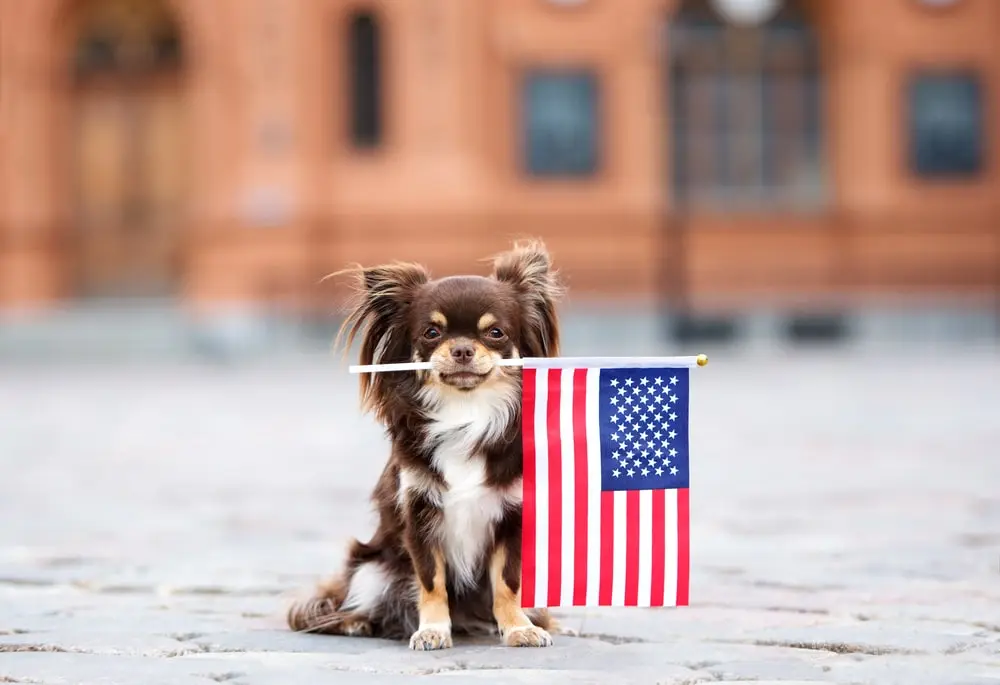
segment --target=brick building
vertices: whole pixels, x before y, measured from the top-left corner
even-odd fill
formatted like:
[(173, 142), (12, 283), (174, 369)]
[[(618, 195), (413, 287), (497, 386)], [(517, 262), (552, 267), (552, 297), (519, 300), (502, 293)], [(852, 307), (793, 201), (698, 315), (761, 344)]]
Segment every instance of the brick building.
[(673, 296), (704, 303), (836, 293), (991, 292), (1000, 278), (1000, 136), (996, 135), (1000, 66), (1000, 3), (996, 0), (787, 0), (760, 26), (736, 26), (704, 0), (0, 0), (0, 307), (31, 306), (86, 297), (167, 296), (189, 304), (271, 301), (305, 305), (317, 298), (317, 279), (348, 262), (400, 258), (428, 262), (438, 272), (465, 270), (516, 235), (541, 235), (548, 241), (577, 295)]

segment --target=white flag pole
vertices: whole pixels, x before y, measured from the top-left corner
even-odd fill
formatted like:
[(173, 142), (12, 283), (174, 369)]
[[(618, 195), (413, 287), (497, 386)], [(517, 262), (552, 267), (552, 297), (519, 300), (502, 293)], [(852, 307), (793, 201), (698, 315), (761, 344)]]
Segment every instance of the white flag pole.
[[(572, 357), (503, 359), (498, 362), (497, 366), (516, 367), (527, 366), (533, 368), (587, 367), (636, 368), (666, 366), (671, 367), (702, 367), (708, 363), (708, 355), (701, 354), (694, 356), (654, 357)], [(361, 365), (350, 365), (349, 370), (351, 374), (428, 370), (432, 369), (432, 362), (406, 362), (400, 363)]]

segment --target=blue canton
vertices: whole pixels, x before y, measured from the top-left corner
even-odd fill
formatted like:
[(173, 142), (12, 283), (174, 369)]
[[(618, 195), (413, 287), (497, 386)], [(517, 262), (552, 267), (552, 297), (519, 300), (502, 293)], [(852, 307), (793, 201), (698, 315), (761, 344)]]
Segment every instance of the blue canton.
[(599, 386), (599, 420), (601, 459), (601, 489), (607, 491), (630, 490), (673, 489), (689, 487), (689, 368), (623, 368), (601, 370)]

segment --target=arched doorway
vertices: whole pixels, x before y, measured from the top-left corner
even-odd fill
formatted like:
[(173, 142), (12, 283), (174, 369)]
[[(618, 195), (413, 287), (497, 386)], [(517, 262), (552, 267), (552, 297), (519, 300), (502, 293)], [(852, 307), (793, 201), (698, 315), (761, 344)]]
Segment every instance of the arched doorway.
[(683, 0), (670, 24), (670, 116), (673, 144), (673, 194), (675, 202), (696, 210), (727, 211), (818, 210), (826, 200), (823, 148), (822, 77), (818, 36), (812, 23), (810, 0), (782, 0), (778, 12), (761, 26), (735, 26), (717, 13), (711, 0)]
[(72, 249), (78, 297), (144, 297), (171, 295), (176, 287), (185, 193), (185, 142), (184, 53), (179, 27), (169, 7), (161, 0), (86, 0), (76, 7), (72, 21), (70, 132), (68, 168), (73, 206)]

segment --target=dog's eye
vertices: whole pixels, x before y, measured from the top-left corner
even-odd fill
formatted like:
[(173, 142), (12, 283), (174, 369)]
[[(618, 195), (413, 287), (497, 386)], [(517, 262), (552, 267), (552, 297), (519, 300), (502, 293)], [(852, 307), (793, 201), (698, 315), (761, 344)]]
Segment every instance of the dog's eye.
[(441, 332), (437, 327), (431, 326), (426, 329), (424, 333), (424, 337), (428, 339), (436, 339), (441, 336)]
[(493, 327), (488, 332), (488, 336), (493, 339), (501, 339), (505, 336), (504, 331), (496, 327)]

